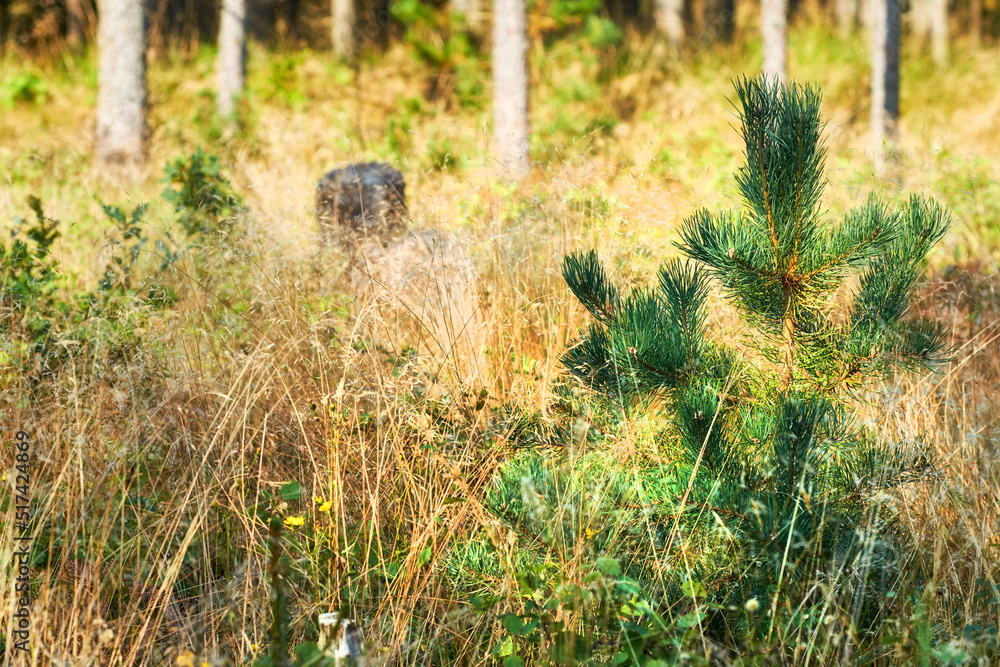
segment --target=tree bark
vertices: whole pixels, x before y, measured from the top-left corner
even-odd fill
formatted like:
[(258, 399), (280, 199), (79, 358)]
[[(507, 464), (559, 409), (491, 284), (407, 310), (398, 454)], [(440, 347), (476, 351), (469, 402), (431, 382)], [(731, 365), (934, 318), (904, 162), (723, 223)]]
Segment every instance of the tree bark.
[(66, 37), (68, 46), (75, 49), (85, 43), (86, 39), (86, 31), (87, 19), (84, 4), (84, 0), (67, 0), (66, 7)]
[(836, 0), (836, 9), (839, 29), (842, 38), (847, 38), (853, 33), (856, 27), (858, 11), (858, 0)]
[(500, 173), (509, 177), (522, 177), (530, 171), (529, 90), (527, 25), (524, 0), (495, 0), (493, 27), (493, 84), (494, 130), (497, 160)]
[(891, 151), (896, 141), (899, 113), (899, 69), (900, 19), (898, 0), (870, 0), (871, 14), (870, 22), (872, 69), (872, 108), (871, 112), (872, 146), (876, 170), (881, 173), (884, 167), (886, 154)]
[(982, 0), (971, 0), (970, 5), (970, 31), (974, 46), (978, 47), (980, 43), (982, 31)]
[(245, 83), (246, 51), (246, 0), (223, 0), (221, 9), (217, 66), (217, 98), (219, 115), (223, 118), (232, 118), (238, 99), (243, 94)]
[(767, 77), (772, 78), (776, 77), (782, 84), (787, 83), (787, 24), (788, 0), (762, 0), (761, 16), (763, 44), (763, 72)]
[(718, 15), (716, 19), (718, 27), (718, 34), (721, 41), (725, 43), (731, 43), (735, 32), (736, 22), (736, 4), (735, 0), (719, 0), (716, 4)]
[(684, 39), (683, 0), (656, 0), (655, 11), (655, 20), (657, 28), (666, 38), (672, 47), (678, 47)]
[(930, 40), (932, 31), (932, 17), (931, 6), (934, 0), (912, 0), (909, 13), (909, 22), (910, 34), (913, 41), (918, 47), (922, 53)]
[(295, 44), (298, 38), (298, 28), (299, 0), (284, 0), (281, 4), (281, 25), (280, 36), (284, 43), (289, 44)]
[(333, 51), (336, 56), (347, 61), (353, 60), (355, 53), (354, 29), (355, 25), (355, 11), (354, 0), (332, 0), (331, 19), (331, 32)]
[(474, 30), (478, 29), (482, 23), (482, 7), (481, 0), (451, 0), (450, 7), (450, 11), (454, 14), (458, 14), (464, 16), (465, 25)]
[(946, 67), (948, 60), (949, 32), (947, 8), (948, 4), (947, 0), (930, 0), (930, 15), (932, 51), (935, 64), (939, 67)]
[(146, 38), (144, 20), (144, 4), (135, 0), (99, 0), (98, 41), (98, 87), (96, 129), (96, 151), (98, 159), (105, 163), (116, 162), (140, 163), (145, 155), (147, 90), (146, 75)]

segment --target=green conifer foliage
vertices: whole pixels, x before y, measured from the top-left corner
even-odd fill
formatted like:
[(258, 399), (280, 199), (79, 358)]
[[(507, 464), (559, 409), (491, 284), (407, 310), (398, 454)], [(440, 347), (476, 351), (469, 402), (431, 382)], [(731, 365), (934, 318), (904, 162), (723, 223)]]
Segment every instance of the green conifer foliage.
[[(925, 256), (948, 229), (948, 216), (938, 204), (915, 196), (896, 208), (872, 195), (838, 222), (822, 209), (824, 154), (818, 89), (755, 78), (735, 82), (746, 160), (735, 176), (745, 205), (739, 212), (697, 211), (683, 223), (678, 247), (686, 259), (664, 262), (653, 285), (623, 293), (616, 288), (594, 252), (566, 256), (562, 270), (570, 289), (595, 319), (562, 360), (597, 405), (614, 405), (628, 418), (655, 412), (666, 426), (656, 437), (665, 461), (625, 471), (600, 451), (600, 442), (586, 442), (589, 454), (573, 456), (574, 466), (540, 449), (508, 463), (489, 499), (499, 517), (523, 530), (582, 542), (583, 527), (553, 529), (553, 525), (584, 517), (599, 536), (585, 552), (612, 556), (666, 608), (690, 598), (694, 580), (715, 612), (704, 619), (705, 630), (721, 638), (751, 632), (742, 604), (755, 597), (790, 624), (815, 605), (848, 610), (859, 633), (873, 626), (886, 591), (898, 585), (904, 551), (893, 537), (893, 512), (881, 491), (915, 479), (929, 467), (926, 455), (917, 447), (888, 442), (851, 416), (856, 392), (899, 371), (926, 371), (945, 361), (945, 335), (939, 324), (907, 315)], [(713, 287), (730, 303), (745, 324), (740, 333), (708, 330), (706, 304)], [(567, 511), (567, 498), (578, 500), (576, 512)], [(581, 470), (600, 476), (587, 482)]]
[[(628, 403), (655, 393), (663, 396), (673, 416), (678, 440), (690, 464), (687, 503), (692, 507), (711, 508), (732, 533), (757, 540), (757, 546), (788, 545), (782, 555), (827, 536), (829, 524), (864, 525), (872, 507), (863, 500), (872, 485), (882, 488), (908, 479), (927, 463), (922, 457), (910, 458), (856, 426), (848, 412), (850, 393), (901, 370), (927, 370), (943, 360), (946, 336), (938, 323), (906, 317), (918, 273), (929, 251), (948, 229), (948, 217), (937, 203), (915, 197), (896, 210), (872, 196), (834, 225), (821, 209), (824, 157), (819, 92), (810, 86), (783, 87), (760, 78), (736, 82), (746, 161), (735, 176), (745, 205), (743, 211), (716, 213), (700, 209), (682, 224), (680, 249), (690, 260), (666, 262), (660, 270), (658, 287), (620, 296), (593, 253), (570, 255), (564, 262), (564, 275), (571, 289), (597, 321), (565, 357), (567, 368), (592, 389)], [(704, 304), (712, 281), (749, 326), (739, 353), (706, 332)], [(855, 273), (860, 279), (845, 313), (831, 296)]]

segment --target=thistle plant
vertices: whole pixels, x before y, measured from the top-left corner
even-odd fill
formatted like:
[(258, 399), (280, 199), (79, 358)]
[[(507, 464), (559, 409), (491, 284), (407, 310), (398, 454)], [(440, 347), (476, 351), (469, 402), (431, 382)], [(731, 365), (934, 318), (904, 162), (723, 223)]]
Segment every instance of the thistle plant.
[[(593, 252), (566, 256), (562, 270), (569, 287), (595, 320), (563, 356), (564, 365), (595, 404), (628, 419), (651, 414), (663, 425), (655, 437), (661, 461), (627, 470), (600, 452), (600, 442), (585, 442), (590, 451), (568, 467), (546, 449), (512, 459), (488, 499), (496, 514), (522, 531), (559, 537), (560, 545), (590, 543), (578, 552), (612, 556), (665, 608), (703, 609), (702, 630), (734, 647), (783, 623), (786, 631), (814, 611), (843, 613), (861, 635), (878, 619), (885, 593), (898, 586), (904, 550), (893, 532), (893, 511), (884, 491), (920, 477), (931, 463), (919, 445), (895, 443), (861, 424), (853, 413), (860, 392), (899, 372), (928, 372), (946, 360), (946, 335), (938, 323), (908, 316), (913, 292), (928, 253), (949, 227), (948, 216), (937, 203), (915, 196), (896, 208), (872, 195), (838, 221), (822, 208), (824, 153), (818, 89), (755, 78), (735, 82), (746, 160), (735, 176), (745, 206), (736, 212), (695, 211), (682, 225), (678, 247), (684, 258), (664, 262), (654, 285), (621, 292)], [(710, 332), (706, 310), (713, 287), (732, 307), (744, 326)], [(768, 623), (752, 622), (744, 611), (764, 604)], [(579, 470), (601, 471), (599, 479), (582, 480)], [(575, 499), (582, 507), (567, 513), (566, 499)], [(568, 487), (586, 484), (587, 493), (569, 493)], [(551, 480), (563, 477), (563, 491)], [(593, 490), (607, 487), (606, 498)]]

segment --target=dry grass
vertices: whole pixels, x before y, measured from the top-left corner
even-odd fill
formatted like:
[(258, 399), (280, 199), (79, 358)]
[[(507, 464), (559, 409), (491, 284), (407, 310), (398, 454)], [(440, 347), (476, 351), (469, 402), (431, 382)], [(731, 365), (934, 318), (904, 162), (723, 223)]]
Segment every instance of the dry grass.
[[(729, 106), (730, 78), (754, 67), (754, 54), (733, 46), (680, 65), (641, 42), (627, 51), (624, 73), (598, 85), (599, 56), (560, 45), (538, 70), (534, 118), (539, 165), (533, 181), (516, 190), (491, 181), (485, 109), (456, 111), (442, 102), (421, 102), (400, 150), (390, 143), (389, 120), (406, 117), (404, 99), (419, 98), (424, 70), (400, 47), (361, 68), (360, 81), (322, 56), (252, 52), (249, 132), (217, 138), (210, 119), (211, 58), (157, 65), (151, 73), (152, 131), (149, 166), (140, 174), (105, 173), (90, 166), (92, 126), (92, 60), (15, 67), (35, 70), (50, 85), (50, 99), (40, 106), (22, 105), (0, 116), (0, 220), (27, 215), (26, 196), (38, 193), (48, 215), (64, 222), (57, 255), (75, 283), (91, 288), (104, 269), (107, 230), (98, 202), (151, 202), (152, 228), (171, 225), (158, 181), (164, 161), (214, 139), (246, 204), (247, 255), (222, 249), (208, 260), (208, 275), (233, 276), (240, 313), (225, 308), (190, 264), (171, 277), (183, 296), (174, 311), (138, 314), (140, 342), (123, 355), (114, 331), (84, 342), (64, 340), (65, 360), (39, 383), (4, 370), (0, 394), (5, 434), (19, 427), (33, 434), (33, 535), (40, 554), (34, 573), (31, 665), (170, 664), (187, 649), (219, 665), (224, 654), (243, 664), (266, 649), (268, 623), (267, 525), (255, 515), (258, 508), (307, 519), (306, 526), (286, 530), (297, 638), (314, 636), (315, 613), (348, 604), (385, 664), (440, 664), (443, 645), (457, 664), (488, 664), (496, 630), (470, 611), (440, 577), (439, 559), (452, 542), (499, 529), (476, 501), (503, 454), (504, 435), (490, 429), (490, 409), (505, 401), (537, 410), (549, 405), (560, 353), (586, 320), (557, 273), (562, 256), (573, 248), (597, 247), (623, 282), (643, 282), (671, 248), (675, 225), (695, 208), (736, 205), (730, 174), (740, 155)], [(924, 601), (926, 616), (951, 632), (982, 621), (977, 580), (997, 584), (1000, 350), (998, 185), (1000, 85), (994, 53), (957, 48), (955, 69), (943, 73), (912, 57), (903, 78), (903, 155), (891, 179), (876, 182), (866, 159), (866, 76), (860, 39), (841, 46), (805, 27), (794, 36), (792, 75), (825, 83), (830, 132), (830, 206), (840, 212), (869, 187), (893, 193), (917, 190), (944, 198), (958, 222), (934, 258), (919, 310), (951, 323), (957, 359), (937, 377), (895, 381), (872, 399), (889, 410), (884, 431), (900, 438), (926, 437), (940, 456), (939, 479), (907, 488), (900, 498), (902, 518), (935, 576)], [(404, 251), (318, 252), (311, 207), (316, 179), (337, 163), (391, 157), (404, 169), (416, 235)], [(432, 152), (448, 141), (459, 166), (450, 172), (430, 169)], [(898, 665), (909, 662), (917, 625), (901, 628)], [(282, 500), (278, 489), (293, 479), (305, 488), (300, 500)], [(4, 520), (0, 543), (5, 562), (13, 546), (13, 521)], [(0, 608), (10, 609), (12, 581), (4, 580)], [(622, 442), (620, 457), (634, 456), (635, 442)], [(481, 390), (489, 393), (486, 407), (475, 407)]]

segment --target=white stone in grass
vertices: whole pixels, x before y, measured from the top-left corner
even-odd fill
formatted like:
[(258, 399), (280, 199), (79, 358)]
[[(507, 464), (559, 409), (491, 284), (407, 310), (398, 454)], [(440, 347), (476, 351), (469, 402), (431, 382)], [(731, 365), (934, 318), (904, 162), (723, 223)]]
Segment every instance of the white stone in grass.
[[(358, 627), (354, 620), (348, 618), (341, 620), (338, 612), (319, 614), (319, 646), (326, 656), (333, 657), (338, 665), (347, 658), (355, 658), (355, 664), (361, 666), (365, 664), (362, 655), (363, 644)], [(331, 636), (334, 632), (337, 636)]]

